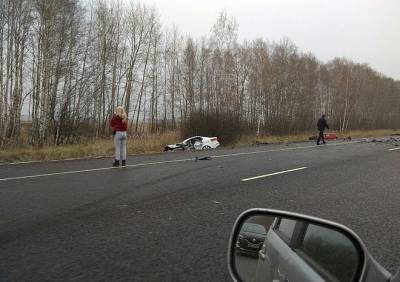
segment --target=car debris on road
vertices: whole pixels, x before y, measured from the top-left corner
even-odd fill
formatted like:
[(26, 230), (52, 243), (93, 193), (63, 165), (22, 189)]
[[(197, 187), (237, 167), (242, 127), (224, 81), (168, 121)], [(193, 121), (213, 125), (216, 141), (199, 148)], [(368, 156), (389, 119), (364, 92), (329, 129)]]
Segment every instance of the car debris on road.
[(398, 146), (400, 146), (400, 135), (399, 137), (395, 136), (388, 136), (390, 137), (372, 138), (364, 138), (361, 140), (362, 142), (373, 143), (385, 143), (390, 144), (397, 147)]
[(212, 158), (208, 156), (203, 156), (205, 157), (197, 157), (194, 159), (195, 161), (202, 160), (211, 160)]

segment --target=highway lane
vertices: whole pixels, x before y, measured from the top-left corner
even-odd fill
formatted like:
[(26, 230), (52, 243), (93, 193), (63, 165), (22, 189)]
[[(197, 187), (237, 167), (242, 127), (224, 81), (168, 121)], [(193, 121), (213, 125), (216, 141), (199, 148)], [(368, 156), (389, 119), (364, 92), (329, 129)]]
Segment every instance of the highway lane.
[[(399, 197), (400, 159), (398, 150), (387, 151), (393, 147), (383, 144), (356, 143), (316, 147), (309, 143), (304, 144), (276, 145), (217, 150), (204, 153), (178, 153), (131, 157), (128, 164), (158, 163), (149, 165), (29, 178), (0, 181), (0, 280), (61, 280), (204, 281), (229, 281), (226, 263), (226, 251), (229, 234), (235, 218), (243, 210), (252, 207), (264, 207), (292, 210), (338, 221), (351, 227), (363, 238), (373, 254), (392, 272), (400, 263), (400, 251), (397, 244), (400, 238), (400, 227), (397, 223)], [(0, 166), (0, 179), (33, 175), (109, 167), (110, 159), (75, 161)], [(308, 167), (303, 170), (244, 182), (240, 180), (300, 167)], [(191, 158), (205, 154), (214, 156), (211, 160), (195, 161)], [(182, 159), (187, 161), (169, 162)]]
[[(218, 158), (225, 158), (263, 153), (280, 152), (296, 150), (301, 150), (318, 147), (314, 144), (306, 143), (299, 143), (293, 146), (285, 145), (263, 146), (242, 147), (242, 148), (233, 150), (227, 149), (221, 149), (209, 151), (180, 151), (161, 154), (139, 155), (132, 157), (128, 166), (140, 166), (148, 164), (156, 164), (174, 162), (187, 161), (199, 157), (210, 156)], [(111, 169), (110, 165), (112, 161), (110, 158), (98, 158), (94, 159), (88, 159), (65, 161), (30, 162), (10, 164), (0, 164), (0, 181), (7, 178), (31, 176), (53, 173), (61, 173), (88, 170), (93, 171), (106, 170)], [(346, 144), (350, 144), (353, 142), (334, 142), (327, 146), (341, 146)]]

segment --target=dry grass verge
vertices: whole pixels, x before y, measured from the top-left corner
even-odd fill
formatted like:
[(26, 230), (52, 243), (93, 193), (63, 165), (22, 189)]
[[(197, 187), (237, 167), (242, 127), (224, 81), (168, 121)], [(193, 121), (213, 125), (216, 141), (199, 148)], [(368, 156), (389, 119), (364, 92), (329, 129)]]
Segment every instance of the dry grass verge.
[[(107, 139), (100, 139), (90, 142), (85, 142), (81, 144), (54, 146), (48, 146), (40, 149), (32, 146), (21, 146), (8, 148), (5, 150), (0, 151), (0, 162), (13, 162), (24, 161), (45, 160), (49, 160), (75, 158), (81, 158), (103, 156), (112, 156), (114, 152), (113, 142), (111, 137)], [(152, 134), (140, 136), (133, 136), (128, 139), (128, 154), (139, 154), (160, 152), (166, 144), (176, 143), (179, 138), (179, 134), (174, 132), (161, 134)]]
[[(100, 139), (90, 142), (85, 142), (81, 144), (74, 145), (54, 146), (50, 146), (40, 149), (26, 145), (10, 147), (0, 151), (0, 163), (24, 161), (64, 159), (73, 158), (79, 158), (105, 156), (113, 156), (113, 143), (111, 137), (107, 139)], [(166, 144), (176, 143), (180, 138), (179, 132), (171, 132), (163, 134), (152, 134), (140, 136), (133, 136), (129, 138), (128, 145), (128, 154), (143, 154), (161, 152)], [(305, 133), (296, 135), (278, 136), (242, 136), (232, 147), (248, 145), (253, 145), (259, 143), (283, 143), (308, 141), (309, 137), (317, 134), (315, 132), (311, 133)], [(376, 130), (366, 131), (359, 130), (355, 131), (350, 131), (338, 134), (339, 138), (345, 138), (349, 136), (353, 138), (372, 137), (387, 136), (396, 133), (400, 133), (400, 130)]]
[[(300, 142), (309, 141), (309, 137), (314, 136), (318, 134), (317, 132), (308, 132), (300, 134), (294, 135), (270, 136), (244, 136), (239, 139), (233, 146), (256, 145), (254, 144), (265, 143), (270, 144), (275, 143), (279, 143)], [(338, 133), (338, 139), (343, 139), (348, 137), (355, 138), (373, 137), (388, 136), (392, 134), (396, 134), (400, 133), (400, 130), (384, 129), (386, 130), (357, 130), (349, 131)]]

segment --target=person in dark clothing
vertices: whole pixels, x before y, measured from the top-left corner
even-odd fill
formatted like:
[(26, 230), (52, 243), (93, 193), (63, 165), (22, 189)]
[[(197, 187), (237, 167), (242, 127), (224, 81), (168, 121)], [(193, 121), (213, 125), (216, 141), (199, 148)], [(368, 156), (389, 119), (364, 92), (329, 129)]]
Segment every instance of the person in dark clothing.
[(317, 145), (320, 145), (320, 141), (322, 140), (323, 144), (326, 144), (324, 137), (324, 132), (325, 128), (329, 129), (329, 127), (325, 119), (325, 115), (321, 115), (323, 116), (318, 120), (317, 125), (319, 131), (319, 135), (317, 141)]

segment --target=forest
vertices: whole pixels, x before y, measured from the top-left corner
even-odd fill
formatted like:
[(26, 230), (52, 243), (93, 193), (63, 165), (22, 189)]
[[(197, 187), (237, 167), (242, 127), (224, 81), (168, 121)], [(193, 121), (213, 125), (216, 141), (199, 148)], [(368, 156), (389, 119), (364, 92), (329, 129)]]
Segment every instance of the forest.
[(35, 146), (73, 144), (110, 135), (109, 120), (116, 106), (123, 105), (129, 116), (129, 134), (134, 135), (180, 131), (196, 134), (217, 134), (235, 136), (249, 133), (266, 134), (294, 134), (315, 130), (316, 121), (321, 114), (326, 114), (331, 128), (339, 130), (400, 128), (400, 82), (374, 70), (369, 65), (338, 56), (327, 62), (322, 62), (311, 53), (305, 53), (287, 37), (273, 43), (267, 38), (238, 42), (238, 22), (223, 10), (208, 33), (200, 38), (180, 34), (178, 26), (163, 26), (157, 9), (137, 2), (58, 0), (0, 0), (0, 145), (4, 147), (10, 144), (26, 143)]

